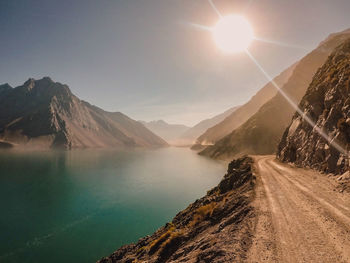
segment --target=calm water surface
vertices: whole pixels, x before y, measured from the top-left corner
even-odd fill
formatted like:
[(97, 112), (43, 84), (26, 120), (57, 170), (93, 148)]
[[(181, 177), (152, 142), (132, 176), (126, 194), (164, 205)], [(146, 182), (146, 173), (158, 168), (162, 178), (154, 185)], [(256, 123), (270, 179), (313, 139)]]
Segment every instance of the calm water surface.
[(168, 148), (159, 150), (141, 151), (102, 151), (84, 150), (64, 152), (51, 152), (21, 153), (10, 151), (0, 152), (0, 262), (94, 262), (101, 257), (109, 254), (125, 243), (135, 242), (139, 238), (152, 232), (172, 219), (174, 215), (219, 182), (227, 168), (224, 164), (199, 156), (187, 148)]

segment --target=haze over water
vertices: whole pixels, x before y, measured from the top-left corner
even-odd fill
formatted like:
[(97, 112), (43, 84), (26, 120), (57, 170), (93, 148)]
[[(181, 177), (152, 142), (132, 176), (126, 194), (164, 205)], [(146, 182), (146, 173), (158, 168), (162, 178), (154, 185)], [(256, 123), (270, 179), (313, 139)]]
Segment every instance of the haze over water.
[(152, 232), (172, 219), (175, 214), (186, 207), (189, 203), (202, 196), (219, 182), (226, 170), (224, 163), (207, 159), (186, 148), (168, 148), (157, 150), (113, 151), (79, 150), (63, 152), (0, 152), (0, 205), (2, 209), (0, 217), (0, 262), (92, 262), (115, 251), (121, 245), (135, 241), (139, 238)]

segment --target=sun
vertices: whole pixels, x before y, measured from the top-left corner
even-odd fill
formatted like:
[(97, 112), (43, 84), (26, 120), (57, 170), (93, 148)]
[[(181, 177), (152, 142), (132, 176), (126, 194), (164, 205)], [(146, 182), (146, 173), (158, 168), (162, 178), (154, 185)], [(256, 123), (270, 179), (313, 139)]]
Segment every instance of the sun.
[(246, 18), (242, 16), (238, 15), (227, 15), (229, 16), (222, 17), (215, 26), (212, 30), (214, 40), (218, 47), (226, 53), (236, 53), (241, 52), (246, 50), (254, 39), (254, 35), (253, 30), (250, 24)]

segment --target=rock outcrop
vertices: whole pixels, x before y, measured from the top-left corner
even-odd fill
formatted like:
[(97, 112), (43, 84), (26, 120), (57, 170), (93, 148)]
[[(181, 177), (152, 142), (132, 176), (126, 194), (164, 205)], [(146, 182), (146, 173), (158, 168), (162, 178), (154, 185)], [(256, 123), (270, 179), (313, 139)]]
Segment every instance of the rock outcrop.
[(250, 205), (255, 195), (254, 189), (255, 183), (255, 177), (252, 172), (252, 165), (253, 161), (249, 156), (233, 161), (229, 164), (227, 173), (219, 185), (208, 192), (207, 195), (191, 204), (187, 208), (176, 215), (172, 222), (167, 224), (156, 231), (153, 235), (142, 238), (135, 244), (125, 245), (108, 257), (101, 259), (99, 263), (116, 262), (204, 262), (241, 262), (246, 258), (246, 254), (252, 243), (252, 237), (255, 221), (255, 209)]
[[(285, 162), (291, 162), (304, 167), (309, 167), (329, 173), (334, 173), (339, 174), (347, 172), (349, 168), (350, 132), (350, 38), (346, 42), (337, 48), (315, 75), (311, 84), (308, 89), (299, 106), (303, 112), (303, 116), (307, 116), (315, 123), (317, 128), (313, 127), (301, 116), (297, 112), (294, 116), (290, 125), (285, 131), (279, 146), (278, 153), (278, 157)], [(319, 131), (321, 131), (326, 136), (322, 136)]]
[[(295, 110), (282, 95), (279, 93), (266, 103), (250, 118), (246, 122), (219, 141), (203, 150), (200, 154), (216, 158), (228, 158), (237, 157), (244, 154), (271, 154), (276, 153), (279, 142), (295, 111)], [(289, 98), (298, 104), (305, 93), (314, 75), (317, 71), (325, 62), (334, 49), (348, 38), (350, 37), (350, 29), (343, 32), (331, 35), (314, 50), (303, 58), (299, 62), (295, 68), (292, 75), (282, 89)]]
[(17, 145), (23, 145), (37, 147), (50, 147), (67, 148), (92, 147), (117, 147), (132, 146), (155, 147), (168, 145), (167, 143), (147, 129), (140, 123), (131, 119), (125, 115), (119, 112), (107, 112), (103, 110), (77, 98), (70, 90), (68, 86), (57, 82), (53, 82), (50, 78), (46, 77), (39, 80), (30, 79), (21, 86), (12, 89), (8, 84), (0, 86), (0, 140)]

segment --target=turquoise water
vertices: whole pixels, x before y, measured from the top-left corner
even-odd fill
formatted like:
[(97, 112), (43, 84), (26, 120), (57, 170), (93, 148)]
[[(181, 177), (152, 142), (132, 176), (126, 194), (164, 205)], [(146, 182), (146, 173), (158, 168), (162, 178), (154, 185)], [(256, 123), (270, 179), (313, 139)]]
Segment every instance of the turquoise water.
[(159, 150), (111, 151), (101, 151), (85, 150), (62, 152), (19, 152), (8, 151), (0, 152), (0, 262), (93, 262), (111, 253), (123, 244), (133, 242), (139, 238), (152, 232), (172, 219), (177, 213), (218, 183), (226, 170), (224, 164), (199, 156), (187, 148), (168, 148)]

